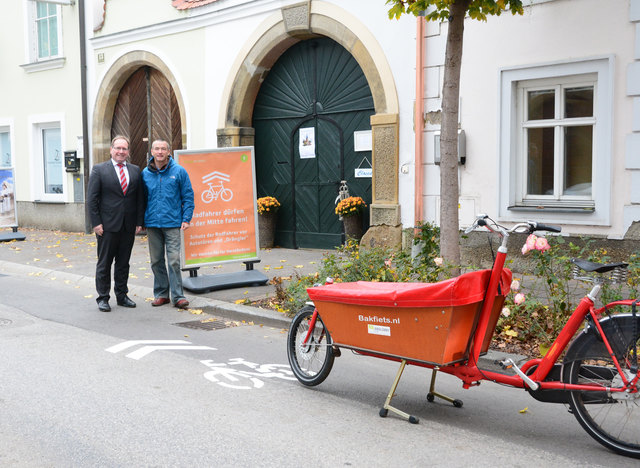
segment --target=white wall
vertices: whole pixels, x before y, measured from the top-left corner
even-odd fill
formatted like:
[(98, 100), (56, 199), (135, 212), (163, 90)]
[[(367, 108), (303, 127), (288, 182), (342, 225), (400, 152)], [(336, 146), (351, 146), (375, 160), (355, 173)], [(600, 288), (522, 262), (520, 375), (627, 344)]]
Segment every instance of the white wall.
[[(632, 99), (626, 96), (626, 69), (634, 59), (635, 28), (629, 20), (629, 0), (612, 0), (604, 3), (599, 0), (555, 0), (528, 7), (522, 16), (513, 16), (507, 13), (499, 17), (490, 17), (486, 23), (466, 19), (461, 82), (461, 106), (460, 123), (467, 135), (467, 164), (460, 169), (461, 204), (467, 218), (460, 218), (463, 224), (470, 222), (475, 211), (496, 215), (499, 211), (498, 188), (499, 122), (499, 87), (500, 71), (507, 68), (540, 64), (569, 62), (592, 57), (613, 56), (613, 100), (611, 162), (612, 167), (610, 220), (611, 226), (591, 226), (580, 223), (575, 215), (565, 214), (563, 232), (570, 233), (602, 234), (617, 237), (624, 235), (622, 209), (629, 201), (630, 176), (624, 170), (625, 137), (631, 131), (632, 115)], [(438, 167), (426, 164), (427, 213), (433, 220), (437, 215), (436, 203), (438, 191), (434, 188), (439, 176)], [(442, 57), (437, 51), (427, 55), (427, 67), (442, 65)], [(435, 36), (428, 39), (428, 51), (439, 50), (444, 36)], [(429, 154), (433, 152), (432, 127), (427, 130), (426, 149)], [(440, 99), (427, 100), (429, 110), (438, 108)], [(523, 220), (536, 215), (522, 213)], [(446, 26), (442, 26), (442, 35), (446, 34)]]

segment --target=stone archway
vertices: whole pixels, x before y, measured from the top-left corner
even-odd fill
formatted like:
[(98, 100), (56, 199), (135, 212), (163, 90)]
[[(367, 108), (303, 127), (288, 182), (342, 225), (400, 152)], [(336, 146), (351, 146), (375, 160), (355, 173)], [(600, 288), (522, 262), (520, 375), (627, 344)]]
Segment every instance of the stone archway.
[(233, 66), (223, 94), (219, 120), (225, 126), (217, 130), (219, 147), (254, 145), (254, 130), (251, 126), (254, 102), (263, 79), (283, 52), (299, 41), (313, 37), (324, 36), (336, 41), (352, 54), (362, 69), (369, 84), (374, 102), (375, 114), (371, 116), (373, 147), (372, 157), (373, 161), (372, 200), (370, 215), (370, 228), (362, 242), (367, 245), (383, 244), (397, 246), (401, 241), (400, 207), (398, 202), (399, 107), (395, 84), (388, 61), (374, 36), (359, 20), (335, 5), (313, 0), (283, 8), (264, 21), (248, 40)]
[(120, 91), (131, 75), (142, 67), (148, 66), (158, 70), (168, 81), (174, 90), (179, 110), (182, 130), (182, 146), (186, 148), (186, 118), (184, 101), (174, 75), (159, 57), (147, 51), (138, 50), (127, 53), (114, 62), (103, 78), (96, 99), (93, 115), (92, 138), (93, 164), (105, 161), (110, 157), (109, 152), (111, 137), (112, 121), (116, 104)]

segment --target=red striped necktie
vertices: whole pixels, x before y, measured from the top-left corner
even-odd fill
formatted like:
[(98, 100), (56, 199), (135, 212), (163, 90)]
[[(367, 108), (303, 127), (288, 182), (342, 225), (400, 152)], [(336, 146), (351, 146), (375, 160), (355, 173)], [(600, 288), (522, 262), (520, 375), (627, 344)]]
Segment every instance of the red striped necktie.
[(128, 185), (127, 182), (126, 176), (124, 172), (124, 164), (120, 163), (116, 165), (119, 167), (119, 172), (120, 182), (123, 193), (124, 194), (126, 195)]

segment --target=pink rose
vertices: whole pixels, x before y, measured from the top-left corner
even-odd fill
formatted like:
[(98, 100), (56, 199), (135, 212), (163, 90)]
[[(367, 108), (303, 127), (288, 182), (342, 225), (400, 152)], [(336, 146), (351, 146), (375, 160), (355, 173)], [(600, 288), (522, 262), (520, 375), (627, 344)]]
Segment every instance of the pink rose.
[(520, 288), (520, 282), (516, 279), (515, 278), (512, 282), (510, 287), (512, 291), (518, 291)]
[(536, 239), (535, 246), (536, 249), (541, 251), (545, 251), (550, 249), (550, 246), (546, 238), (542, 237), (540, 237)]
[(524, 303), (525, 299), (525, 298), (524, 294), (520, 293), (519, 293), (515, 295), (514, 299), (514, 303), (517, 305)]
[(503, 307), (501, 312), (502, 316), (507, 317), (511, 316), (510, 315), (510, 311), (509, 308), (505, 307)]
[(527, 239), (526, 242), (526, 243), (528, 250), (534, 250), (536, 245), (537, 236), (533, 234), (530, 234)]
[(526, 243), (525, 243), (522, 248), (522, 250), (521, 250), (523, 255), (526, 255), (529, 251), (529, 249)]
[(441, 266), (443, 263), (443, 258), (439, 257), (435, 257), (437, 258), (434, 258), (434, 262), (436, 265), (437, 266)]

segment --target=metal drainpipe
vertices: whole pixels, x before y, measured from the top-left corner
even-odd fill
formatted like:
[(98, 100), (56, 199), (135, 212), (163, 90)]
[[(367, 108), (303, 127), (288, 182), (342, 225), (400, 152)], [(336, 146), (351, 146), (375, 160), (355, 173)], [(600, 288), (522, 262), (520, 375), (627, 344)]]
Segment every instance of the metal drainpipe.
[(82, 135), (83, 149), (83, 163), (84, 185), (85, 217), (85, 232), (90, 233), (92, 229), (86, 203), (88, 183), (90, 172), (89, 136), (88, 123), (88, 112), (87, 105), (88, 101), (87, 94), (87, 71), (86, 48), (85, 4), (85, 0), (78, 0), (79, 28), (80, 54), (81, 88)]
[(416, 96), (414, 122), (415, 140), (415, 156), (414, 167), (415, 171), (414, 204), (414, 227), (423, 219), (423, 146), (424, 110), (424, 40), (425, 18), (419, 15), (417, 18), (416, 43)]

